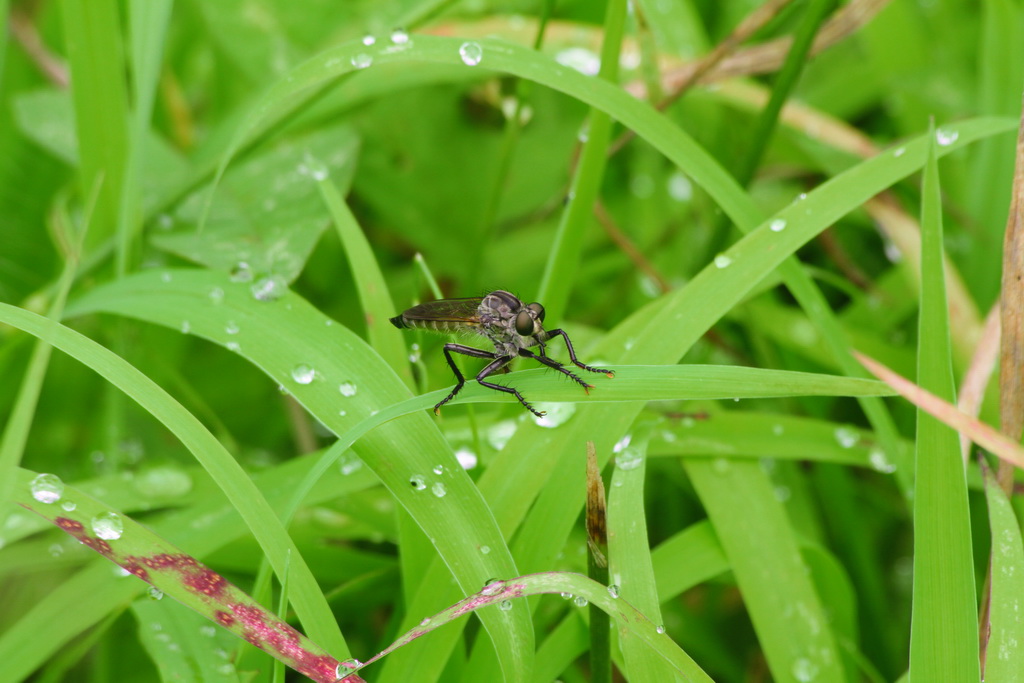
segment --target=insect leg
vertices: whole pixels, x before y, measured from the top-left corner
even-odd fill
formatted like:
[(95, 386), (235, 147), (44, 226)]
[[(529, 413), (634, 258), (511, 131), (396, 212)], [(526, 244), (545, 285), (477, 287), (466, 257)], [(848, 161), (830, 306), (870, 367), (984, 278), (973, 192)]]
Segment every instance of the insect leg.
[(439, 414), (440, 408), (455, 397), (458, 392), (462, 389), (465, 383), (465, 379), (452, 357), (450, 352), (454, 352), (473, 357), (480, 358), (493, 359), (498, 358), (496, 354), (460, 344), (452, 343), (447, 343), (443, 348), (445, 357), (457, 380), (457, 384), (450, 394), (444, 399), (434, 406), (434, 410), (435, 414)]
[(604, 374), (609, 377), (614, 377), (614, 371), (589, 366), (579, 361), (576, 356), (571, 341), (565, 332), (561, 329), (557, 329), (546, 332), (549, 340), (555, 336), (560, 336), (564, 339), (570, 358), (571, 362), (580, 368), (592, 372)]
[(480, 385), (496, 390), (513, 394), (523, 406), (539, 417), (543, 417), (546, 413), (537, 410), (530, 404), (526, 401), (519, 391), (512, 387), (493, 383), (485, 381), (486, 377), (496, 372), (513, 360), (513, 356), (498, 356), (477, 374), (476, 379)]
[(519, 349), (519, 356), (533, 359), (564, 374), (582, 386), (589, 393), (588, 389), (594, 387), (588, 384), (579, 377), (570, 371), (562, 363), (543, 355), (538, 355), (524, 348)]

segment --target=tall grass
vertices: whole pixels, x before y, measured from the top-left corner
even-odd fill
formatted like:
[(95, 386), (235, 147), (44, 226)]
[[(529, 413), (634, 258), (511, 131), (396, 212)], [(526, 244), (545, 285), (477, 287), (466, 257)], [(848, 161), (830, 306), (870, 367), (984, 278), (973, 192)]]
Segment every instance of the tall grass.
[[(616, 681), (756, 681), (1015, 680), (1024, 678), (1016, 594), (1024, 558), (1010, 463), (1020, 463), (1019, 382), (1013, 347), (1022, 320), (1004, 304), (1002, 383), (988, 382), (1000, 333), (982, 314), (1021, 296), (1011, 210), (1022, 63), (1022, 10), (1003, 0), (922, 5), (855, 0), (851, 3), (625, 2), (466, 7), (452, 3), (190, 3), (69, 0), (1, 5), (12, 33), (1, 63), (4, 266), (0, 271), (4, 432), (0, 447), (0, 549), (2, 680), (150, 680), (587, 681), (611, 667)], [(547, 307), (546, 328), (565, 328), (583, 362), (616, 370), (586, 391), (554, 372), (525, 367), (499, 377), (548, 414), (537, 420), (508, 395), (471, 383), (436, 417), (431, 410), (453, 383), (437, 336), (395, 329), (387, 319), (432, 295), (429, 283), (453, 298), (504, 288)], [(608, 585), (587, 577), (587, 443), (592, 443), (607, 495)], [(609, 615), (611, 643), (588, 656), (592, 635), (594, 609)], [(989, 450), (961, 452), (957, 431)], [(546, 351), (566, 360), (558, 340)]]

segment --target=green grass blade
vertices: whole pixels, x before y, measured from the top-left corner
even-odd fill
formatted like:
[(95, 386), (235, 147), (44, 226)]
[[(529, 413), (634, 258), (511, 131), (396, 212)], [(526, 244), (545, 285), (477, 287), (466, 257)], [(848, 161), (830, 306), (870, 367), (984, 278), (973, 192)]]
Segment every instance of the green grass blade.
[(846, 681), (838, 649), (827, 616), (809, 577), (788, 518), (759, 462), (743, 462), (717, 459), (685, 459), (683, 464), (705, 507), (734, 573), (755, 628), (774, 680), (789, 683), (802, 683), (809, 680)]
[(1009, 500), (998, 484), (992, 471), (985, 467), (985, 490), (987, 498), (992, 541), (992, 556), (990, 590), (991, 600), (989, 614), (990, 633), (984, 667), (985, 680), (1006, 683), (1018, 683), (1024, 680), (1024, 621), (1019, 602), (1024, 592), (1024, 544), (1019, 523)]
[[(613, 119), (605, 111), (593, 108), (588, 118), (588, 132), (571, 185), (568, 205), (562, 215), (545, 267), (538, 294), (538, 300), (542, 301), (552, 318), (560, 319), (565, 309), (579, 267), (584, 233), (594, 224), (593, 214), (606, 164)], [(613, 0), (607, 3), (600, 67), (598, 78), (609, 83), (616, 83), (618, 78), (619, 57), (624, 30), (626, 14), (626, 0)]]
[[(914, 576), (910, 650), (910, 671), (914, 681), (940, 680), (979, 681), (977, 607), (966, 479), (956, 431), (920, 409), (917, 414), (917, 431), (914, 508)], [(942, 208), (937, 161), (930, 151), (924, 174), (922, 216), (922, 278), (919, 327), (918, 385), (947, 401), (955, 400), (943, 267)]]
[[(647, 455), (648, 434), (635, 434), (632, 440), (616, 456), (616, 466), (613, 471), (608, 506), (608, 552), (610, 584), (615, 592), (657, 623), (663, 624), (648, 537), (643, 497)], [(673, 673), (666, 662), (656, 655), (626, 629), (619, 629), (619, 644), (625, 661), (627, 678), (632, 683), (673, 681)]]
[(208, 471), (246, 520), (253, 533), (270, 558), (277, 572), (283, 571), (286, 552), (290, 548), (293, 553), (294, 604), (310, 636), (329, 650), (348, 656), (344, 640), (311, 572), (275, 515), (240, 465), (202, 425), (199, 421), (155, 383), (117, 355), (72, 330), (28, 312), (6, 304), (0, 304), (0, 320), (34, 335), (74, 357), (130, 396), (174, 433)]
[(101, 187), (95, 215), (95, 228), (89, 232), (87, 243), (91, 248), (99, 245), (112, 235), (117, 222), (128, 156), (127, 122), (129, 114), (127, 88), (125, 80), (126, 67), (119, 16), (118, 3), (114, 0), (65, 0), (61, 3), (65, 38), (69, 59), (77, 135), (79, 165), (78, 184), (81, 197), (87, 197), (98, 183)]

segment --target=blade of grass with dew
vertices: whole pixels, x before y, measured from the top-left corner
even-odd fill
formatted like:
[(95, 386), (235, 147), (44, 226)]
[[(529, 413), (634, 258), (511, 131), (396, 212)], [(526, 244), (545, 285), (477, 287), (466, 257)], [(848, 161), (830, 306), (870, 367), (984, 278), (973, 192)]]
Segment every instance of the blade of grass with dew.
[[(630, 442), (615, 455), (608, 507), (608, 552), (610, 581), (609, 592), (613, 597), (620, 596), (658, 624), (663, 625), (648, 537), (643, 497), (648, 443), (650, 439), (651, 424), (635, 431)], [(628, 629), (620, 627), (618, 643), (623, 655), (628, 680), (632, 683), (661, 683), (676, 679), (667, 663), (634, 637)]]
[[(595, 223), (593, 214), (606, 164), (612, 126), (612, 117), (606, 112), (596, 107), (591, 109), (587, 122), (587, 138), (583, 145), (570, 188), (568, 205), (561, 215), (538, 291), (538, 300), (543, 301), (547, 312), (554, 319), (561, 319), (566, 308), (571, 288), (577, 277), (584, 234)], [(624, 30), (627, 8), (625, 0), (612, 0), (607, 3), (604, 25), (604, 31), (598, 79), (610, 83), (616, 83), (618, 79), (619, 57)]]
[(733, 461), (722, 458), (691, 459), (681, 461), (710, 518), (734, 573), (774, 680), (789, 683), (818, 679), (838, 682), (846, 680), (831, 627), (808, 576), (786, 513), (758, 462)]
[(0, 304), (0, 320), (34, 335), (69, 354), (122, 390), (160, 421), (188, 448), (211, 475), (246, 520), (253, 533), (272, 560), (276, 571), (282, 571), (284, 551), (289, 548), (294, 549), (296, 594), (295, 601), (296, 609), (311, 637), (329, 649), (347, 655), (345, 643), (311, 572), (301, 558), (279, 521), (239, 464), (194, 417), (151, 380), (121, 358), (80, 334), (47, 319), (6, 304)]
[[(77, 312), (101, 310), (131, 316), (177, 329), (188, 319), (191, 332), (232, 348), (283, 386), (323, 424), (342, 436), (375, 411), (408, 398), (408, 390), (373, 350), (354, 333), (328, 319), (301, 298), (287, 291), (273, 301), (256, 300), (246, 283), (231, 282), (223, 273), (179, 270), (141, 273), (125, 281), (98, 288), (78, 302)], [(428, 534), (464, 593), (470, 593), (490, 577), (513, 575), (516, 570), (498, 529), (477, 490), (430, 418), (422, 409), (366, 435), (354, 449)], [(526, 613), (498, 613), (483, 615), (485, 626), (502, 645), (499, 651), (509, 680), (517, 680), (529, 670), (532, 647), (532, 625)], [(285, 520), (293, 513), (296, 500), (286, 513)], [(491, 553), (480, 553), (480, 546), (490, 547)], [(440, 465), (441, 474), (431, 474)]]
[(604, 585), (599, 584), (580, 574), (565, 572), (548, 572), (515, 577), (507, 580), (495, 581), (476, 594), (461, 600), (409, 630), (365, 664), (369, 664), (383, 657), (389, 658), (429, 632), (448, 624), (472, 611), (480, 612), (493, 607), (509, 610), (522, 598), (535, 595), (570, 593), (583, 598), (606, 612), (622, 627), (627, 629), (655, 653), (666, 661), (674, 672), (685, 681), (697, 683), (711, 683), (711, 679), (664, 632), (663, 627), (657, 625), (646, 615), (624, 599), (613, 597)]
[[(82, 569), (37, 602), (31, 611), (22, 616), (0, 638), (0, 657), (5, 664), (5, 673), (18, 681), (59, 653), (67, 644), (144, 590), (145, 584), (128, 582), (112, 576), (109, 561), (99, 560)], [(210, 497), (199, 504), (146, 524), (155, 534), (201, 558), (249, 532), (242, 519), (226, 500), (218, 495)], [(255, 483), (278, 514), (285, 508), (292, 491), (316, 461), (318, 454), (309, 454), (255, 475)], [(364, 468), (346, 475), (335, 469), (323, 478), (307, 499), (310, 504), (320, 503), (374, 485), (377, 479)], [(16, 486), (27, 487), (36, 473), (18, 469), (16, 473)], [(75, 610), (67, 610), (67, 604), (75, 604)]]
[(90, 231), (87, 241), (89, 251), (111, 237), (116, 226), (126, 169), (128, 148), (127, 132), (124, 123), (130, 116), (125, 78), (126, 68), (119, 18), (118, 3), (114, 0), (66, 0), (61, 3), (65, 41), (68, 51), (78, 144), (79, 171), (78, 185), (81, 196), (87, 196), (101, 178), (102, 186), (95, 210), (96, 228)]
[(139, 640), (160, 673), (162, 681), (184, 681), (199, 678), (206, 680), (216, 680), (222, 683), (242, 683), (235, 665), (221, 655), (230, 651), (238, 642), (236, 638), (223, 629), (218, 628), (198, 614), (173, 600), (143, 598), (132, 602), (131, 611), (138, 625), (137, 632)]
[[(235, 634), (258, 646), (303, 674), (321, 683), (331, 683), (336, 680), (338, 661), (315, 643), (277, 618), (223, 577), (157, 536), (147, 528), (81, 492), (65, 486), (55, 499), (40, 500), (37, 496), (35, 478), (30, 487), (17, 488), (12, 501), (40, 515), (123, 569)], [(72, 511), (56, 504), (60, 500), (73, 500), (75, 507)]]
[[(896, 467), (878, 446), (873, 432), (849, 425), (811, 418), (761, 412), (711, 409), (696, 417), (686, 416), (671, 426), (662, 428), (648, 450), (651, 457), (702, 456), (722, 455), (731, 458), (771, 458), (851, 465), (871, 468), (883, 473), (891, 473)], [(902, 442), (901, 447), (909, 450), (910, 442)]]
[[(923, 410), (918, 410), (915, 463), (913, 588), (909, 669), (914, 680), (979, 681), (978, 630), (970, 518), (965, 474), (956, 432)], [(922, 283), (920, 299), (918, 381), (921, 387), (950, 402), (955, 399), (943, 268), (942, 203), (933, 141), (926, 164), (922, 192)]]
[(1024, 592), (1024, 546), (1020, 526), (1011, 504), (989, 468), (984, 467), (985, 489), (988, 506), (992, 545), (989, 622), (990, 632), (984, 664), (985, 680), (1007, 683), (1018, 683), (1024, 680), (1024, 617), (1019, 603)]

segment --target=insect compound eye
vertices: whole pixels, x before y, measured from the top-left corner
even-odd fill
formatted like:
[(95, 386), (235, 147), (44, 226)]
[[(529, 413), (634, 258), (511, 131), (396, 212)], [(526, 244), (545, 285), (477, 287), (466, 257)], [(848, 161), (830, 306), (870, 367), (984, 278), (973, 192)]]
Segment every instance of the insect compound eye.
[(533, 334), (534, 330), (534, 321), (528, 310), (522, 310), (517, 315), (515, 321), (515, 328), (517, 333), (521, 336), (529, 336)]
[(539, 303), (533, 302), (526, 307), (535, 312), (538, 320), (543, 323), (545, 315), (545, 310), (543, 306)]

